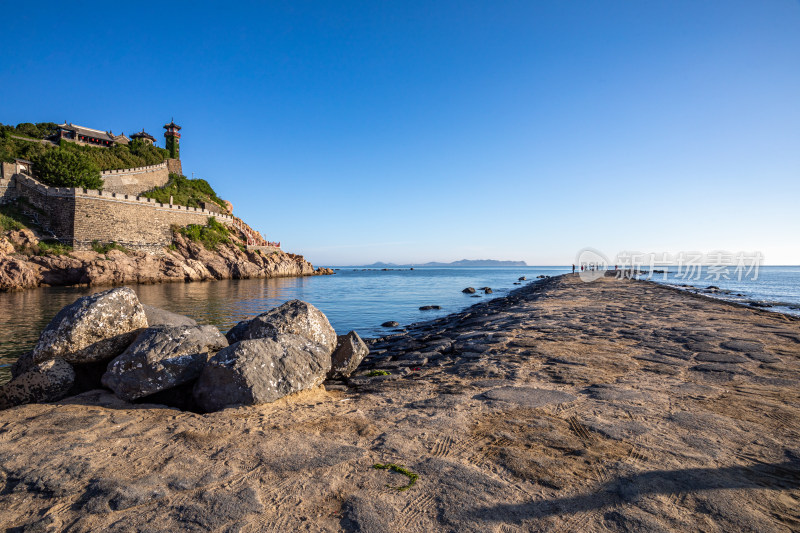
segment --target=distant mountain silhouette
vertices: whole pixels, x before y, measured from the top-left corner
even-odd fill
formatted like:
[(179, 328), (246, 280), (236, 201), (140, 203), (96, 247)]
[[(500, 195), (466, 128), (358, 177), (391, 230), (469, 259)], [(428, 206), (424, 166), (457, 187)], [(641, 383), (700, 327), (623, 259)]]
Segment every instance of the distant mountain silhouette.
[(500, 267), (509, 266), (516, 267), (527, 266), (526, 261), (509, 261), (485, 259), (479, 260), (473, 260), (464, 259), (448, 263), (440, 262), (431, 262), (420, 264), (401, 264), (378, 262), (368, 265), (353, 265), (365, 268), (389, 268), (412, 267)]

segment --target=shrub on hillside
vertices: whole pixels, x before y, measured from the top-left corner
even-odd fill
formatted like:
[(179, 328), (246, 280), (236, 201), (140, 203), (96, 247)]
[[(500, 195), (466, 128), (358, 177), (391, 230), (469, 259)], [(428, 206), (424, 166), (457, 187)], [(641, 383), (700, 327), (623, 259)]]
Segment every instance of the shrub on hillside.
[(6, 125), (0, 124), (0, 131), (7, 134), (39, 139), (43, 139), (55, 133), (58, 129), (58, 125), (52, 122), (43, 122), (41, 123), (21, 123), (16, 126)]
[(38, 179), (46, 184), (57, 187), (82, 187), (90, 189), (101, 189), (103, 184), (98, 168), (86, 157), (79, 153), (57, 149), (48, 149), (33, 159), (34, 172)]
[(208, 221), (206, 225), (193, 224), (182, 228), (176, 228), (175, 231), (183, 235), (192, 241), (201, 243), (207, 250), (215, 250), (219, 244), (226, 244), (231, 242), (230, 237), (230, 232), (226, 226), (218, 221), (213, 217), (209, 217)]
[(0, 136), (0, 161), (11, 162), (16, 158), (28, 160), (32, 160), (37, 156), (43, 154), (48, 148), (42, 143), (17, 139), (10, 136), (15, 133), (2, 130)]
[(101, 147), (85, 145), (80, 145), (66, 141), (61, 141), (59, 147), (64, 150), (84, 155), (101, 170), (123, 169), (153, 165), (162, 163), (167, 156), (166, 150), (137, 140), (127, 145), (117, 145), (110, 147)]
[(192, 207), (201, 207), (201, 202), (214, 202), (225, 210), (226, 209), (224, 201), (219, 198), (208, 182), (202, 179), (189, 179), (182, 175), (171, 173), (168, 182), (165, 186), (157, 188), (142, 194), (142, 196), (150, 198), (162, 203), (169, 203), (171, 196), (174, 204)]

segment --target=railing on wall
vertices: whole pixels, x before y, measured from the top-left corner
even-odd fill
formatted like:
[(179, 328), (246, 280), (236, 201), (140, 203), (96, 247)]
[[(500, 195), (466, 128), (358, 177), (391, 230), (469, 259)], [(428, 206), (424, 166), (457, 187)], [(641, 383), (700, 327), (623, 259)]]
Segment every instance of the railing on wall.
[(233, 225), (245, 235), (248, 246), (254, 246), (273, 247), (280, 248), (280, 242), (267, 241), (259, 232), (253, 229), (238, 217), (233, 217)]

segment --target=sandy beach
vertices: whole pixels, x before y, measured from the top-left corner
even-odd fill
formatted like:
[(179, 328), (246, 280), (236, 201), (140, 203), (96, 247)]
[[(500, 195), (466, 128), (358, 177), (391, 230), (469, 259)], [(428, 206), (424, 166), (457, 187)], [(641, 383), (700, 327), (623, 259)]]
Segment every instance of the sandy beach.
[[(93, 391), (53, 404), (31, 404), (0, 412), (0, 525), (13, 531), (459, 531), (795, 531), (800, 529), (800, 319), (712, 299), (644, 281), (619, 280), (609, 275), (590, 284), (570, 274), (529, 284), (511, 294), (370, 343), (371, 354), (352, 378), (261, 406), (238, 408), (202, 415), (151, 404), (127, 404), (106, 391)], [(391, 462), (419, 476), (407, 491), (408, 476), (373, 466)]]

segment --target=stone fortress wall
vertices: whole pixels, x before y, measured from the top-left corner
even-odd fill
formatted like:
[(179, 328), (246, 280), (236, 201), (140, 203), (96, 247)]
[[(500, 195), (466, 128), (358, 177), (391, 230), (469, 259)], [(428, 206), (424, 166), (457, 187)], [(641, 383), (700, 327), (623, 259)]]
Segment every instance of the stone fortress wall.
[(162, 187), (168, 182), (169, 174), (167, 163), (163, 163), (155, 165), (127, 169), (103, 171), (100, 175), (104, 182), (103, 191), (132, 195), (137, 195), (157, 187)]
[[(232, 216), (197, 208), (159, 203), (154, 200), (135, 195), (103, 190), (49, 187), (21, 172), (18, 164), (3, 163), (0, 179), (0, 203), (7, 203), (21, 199), (27, 211), (55, 238), (78, 249), (89, 249), (95, 240), (101, 243), (116, 242), (131, 249), (148, 250), (158, 250), (172, 243), (172, 225), (185, 226), (191, 224), (205, 224), (210, 216), (230, 226), (235, 221)], [(145, 171), (140, 174), (149, 179), (157, 173)], [(168, 166), (162, 169), (168, 173)]]
[(102, 171), (101, 176), (104, 182), (103, 191), (132, 195), (138, 195), (157, 187), (161, 187), (167, 184), (170, 173), (182, 174), (182, 167), (179, 159), (166, 159), (163, 163), (155, 165), (125, 169)]

